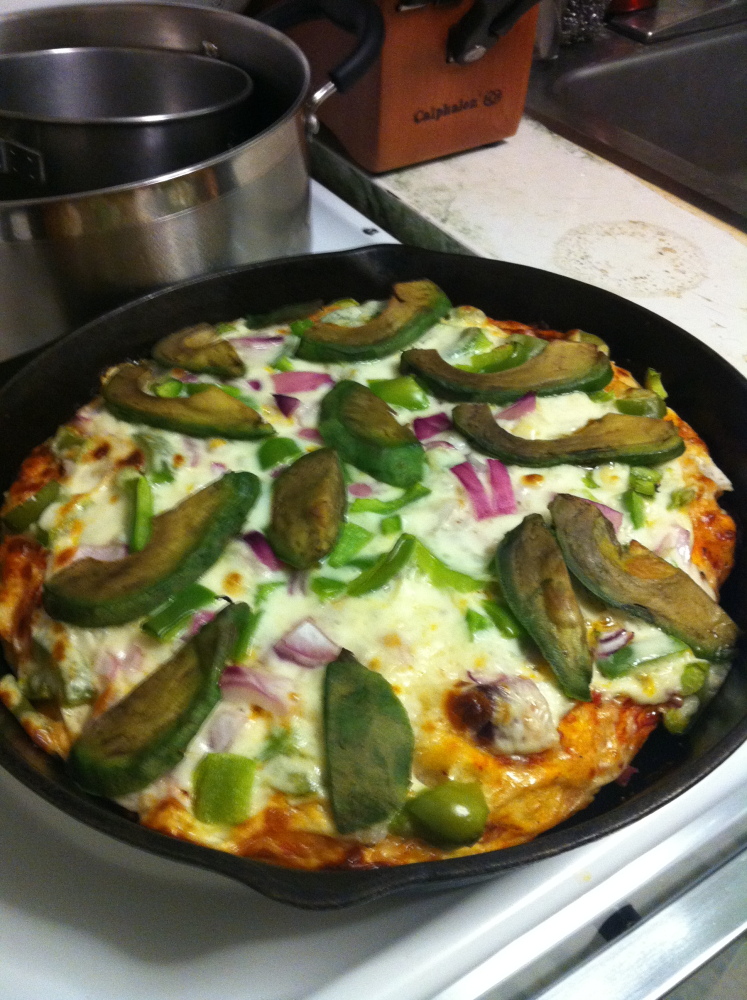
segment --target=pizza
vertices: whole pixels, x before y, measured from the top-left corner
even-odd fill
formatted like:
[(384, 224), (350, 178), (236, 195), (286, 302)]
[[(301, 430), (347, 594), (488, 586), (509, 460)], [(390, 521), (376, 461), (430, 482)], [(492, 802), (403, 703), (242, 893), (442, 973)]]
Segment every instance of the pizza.
[(384, 866), (476, 854), (526, 842), (588, 805), (602, 785), (630, 778), (636, 753), (659, 723), (678, 734), (694, 723), (727, 674), (738, 630), (716, 601), (733, 559), (735, 526), (716, 500), (730, 484), (710, 459), (705, 442), (667, 406), (661, 376), (650, 370), (645, 388), (611, 360), (599, 332), (557, 331), (489, 318), (475, 306), (453, 306), (437, 286), (424, 280), (396, 285), (389, 301), (302, 303), (220, 324), (199, 323), (161, 339), (148, 360), (124, 361), (102, 375), (101, 393), (27, 457), (2, 506), (0, 633), (10, 670), (0, 681), (0, 698), (38, 745), (57, 757), (82, 791), (117, 801), (153, 830), (219, 850), (304, 870)]

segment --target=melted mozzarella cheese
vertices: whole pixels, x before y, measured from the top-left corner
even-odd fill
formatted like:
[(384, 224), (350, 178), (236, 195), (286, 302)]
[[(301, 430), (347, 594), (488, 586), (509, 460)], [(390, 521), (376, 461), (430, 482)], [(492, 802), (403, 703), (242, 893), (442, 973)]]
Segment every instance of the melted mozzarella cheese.
[[(290, 591), (286, 574), (266, 568), (241, 539), (235, 539), (199, 581), (217, 594), (255, 604), (259, 586), (276, 581), (282, 585), (267, 595), (247, 663), (289, 682), (292, 712), (272, 717), (266, 710), (220, 703), (206, 721), (168, 781), (187, 796), (194, 767), (215, 746), (259, 760), (252, 811), (260, 812), (275, 789), (294, 795), (322, 793), (322, 669), (307, 669), (280, 658), (273, 649), (282, 635), (309, 617), (329, 638), (388, 680), (405, 706), (415, 732), (441, 712), (447, 691), (474, 671), (482, 677), (505, 675), (531, 678), (546, 698), (555, 727), (571, 706), (546, 667), (529, 661), (518, 643), (490, 627), (471, 638), (464, 619), (467, 609), (479, 610), (479, 595), (438, 589), (411, 568), (374, 594), (321, 602), (312, 592)], [(95, 404), (85, 409), (91, 436), (111, 443), (106, 457), (67, 463), (63, 497), (45, 511), (41, 524), (49, 532), (55, 556), (74, 545), (106, 545), (127, 540), (127, 509), (122, 481), (130, 474), (116, 465), (132, 446), (132, 435), (145, 434), (174, 474), (173, 482), (154, 486), (155, 514), (169, 509), (228, 470), (246, 470), (261, 477), (262, 491), (243, 528), (264, 531), (269, 520), (272, 478), (257, 462), (257, 443), (196, 438), (121, 422)], [(549, 501), (559, 492), (573, 493), (620, 511), (629, 473), (627, 466), (611, 462), (592, 470), (566, 465), (541, 470), (512, 466), (509, 471), (518, 512), (476, 521), (468, 494), (449, 469), (469, 458), (487, 487), (486, 463), (459, 435), (450, 430), (431, 439), (424, 480), (431, 494), (400, 510), (403, 526), (453, 569), (487, 580), (489, 564), (501, 539), (529, 513), (546, 514)], [(172, 654), (173, 648), (150, 639), (135, 622), (125, 626), (94, 631), (65, 626), (71, 649), (93, 662), (102, 691), (108, 684), (116, 701)], [(635, 531), (627, 514), (617, 535), (624, 545), (634, 538), (687, 570), (692, 530), (686, 511), (667, 509), (668, 496), (684, 484), (679, 459), (663, 464), (660, 489), (647, 506), (646, 526)], [(282, 390), (283, 375), (255, 365), (250, 375), (233, 383), (253, 398), (264, 419), (307, 452), (319, 446), (313, 439), (319, 405), (330, 386), (295, 394), (302, 402), (291, 418), (281, 415), (272, 394)], [(500, 421), (511, 433), (530, 439), (562, 437), (614, 408), (611, 403), (596, 403), (584, 392), (537, 399), (535, 410), (519, 419)], [(695, 658), (688, 651), (656, 663), (649, 671), (610, 681), (595, 671), (591, 687), (607, 696), (624, 695), (644, 704), (659, 704), (678, 692), (683, 668)], [(491, 343), (500, 344), (508, 336), (476, 309), (460, 308), (425, 334), (418, 346), (450, 353), (465, 328), (481, 326)], [(376, 361), (331, 367), (294, 360), (295, 370), (325, 372), (362, 382), (398, 376), (399, 355)], [(379, 515), (351, 512), (347, 519), (375, 533), (361, 555), (374, 556), (391, 549), (394, 539), (379, 532)], [(350, 481), (368, 486), (375, 497), (387, 501), (403, 492), (349, 467)], [(291, 729), (290, 750), (264, 761), (262, 752), (277, 729)], [(445, 411), (445, 406), (434, 398), (427, 409), (414, 413), (394, 408), (400, 422)], [(239, 320), (228, 336), (288, 334), (287, 326), (251, 331)], [(375, 305), (335, 314), (335, 321), (352, 324), (375, 312)], [(358, 572), (351, 567), (323, 568), (324, 575), (349, 580)], [(652, 626), (618, 617), (619, 623), (644, 638)], [(153, 787), (127, 801), (145, 808), (158, 794)], [(51, 623), (40, 610), (34, 626), (41, 638)], [(256, 356), (238, 340), (236, 346), (249, 362)]]

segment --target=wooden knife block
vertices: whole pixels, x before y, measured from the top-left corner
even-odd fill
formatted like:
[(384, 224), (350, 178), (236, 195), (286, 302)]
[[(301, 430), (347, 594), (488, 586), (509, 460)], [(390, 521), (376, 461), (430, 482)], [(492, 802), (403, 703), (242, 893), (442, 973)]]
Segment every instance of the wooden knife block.
[[(447, 31), (471, 6), (472, 0), (446, 7), (429, 6), (405, 12), (397, 12), (397, 0), (378, 0), (386, 25), (386, 38), (380, 60), (346, 95), (335, 94), (322, 105), (318, 118), (328, 126), (354, 160), (375, 174), (495, 142), (515, 134), (523, 111), (530, 70), (538, 7), (533, 8), (479, 60), (466, 66), (446, 62)], [(351, 36), (326, 22), (316, 21), (290, 31), (311, 62), (315, 87), (323, 82), (327, 73), (350, 50)]]

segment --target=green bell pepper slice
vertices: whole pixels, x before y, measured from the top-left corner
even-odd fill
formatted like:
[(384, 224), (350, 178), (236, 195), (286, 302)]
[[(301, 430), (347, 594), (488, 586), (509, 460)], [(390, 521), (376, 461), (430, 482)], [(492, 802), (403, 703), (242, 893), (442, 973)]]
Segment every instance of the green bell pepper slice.
[(322, 602), (337, 598), (343, 595), (347, 590), (348, 585), (344, 581), (331, 577), (313, 576), (310, 583), (310, 589)]
[(662, 476), (661, 472), (653, 468), (638, 466), (634, 466), (630, 468), (629, 477), (629, 488), (641, 495), (647, 497), (652, 497), (655, 495), (657, 486), (661, 481)]
[(513, 614), (507, 607), (490, 600), (486, 600), (482, 602), (482, 607), (492, 622), (504, 638), (511, 639), (520, 639), (527, 635), (526, 631)]
[(631, 488), (622, 495), (623, 504), (631, 518), (634, 528), (639, 529), (645, 527), (646, 515), (646, 499), (640, 494)]
[(262, 442), (257, 453), (258, 462), (264, 471), (299, 457), (303, 451), (293, 439), (282, 437), (272, 437)]
[(383, 515), (391, 515), (396, 513), (404, 507), (430, 494), (431, 490), (419, 483), (417, 483), (407, 489), (398, 497), (388, 501), (383, 501), (376, 498), (356, 498), (348, 508), (351, 514), (368, 512)]
[(172, 597), (143, 622), (142, 629), (151, 636), (161, 642), (167, 642), (174, 638), (185, 625), (193, 613), (205, 607), (217, 599), (217, 595), (206, 587), (198, 583), (193, 583)]
[(468, 609), (465, 615), (465, 621), (470, 637), (470, 641), (474, 641), (474, 636), (479, 632), (488, 629), (490, 625), (489, 619), (472, 609)]
[(400, 515), (395, 514), (388, 517), (383, 518), (379, 526), (382, 534), (387, 535), (397, 534), (401, 533), (403, 524), (402, 519)]
[(332, 568), (339, 568), (350, 563), (369, 542), (374, 537), (374, 533), (352, 522), (347, 522), (343, 527), (339, 538), (327, 561)]
[(415, 550), (416, 540), (412, 535), (401, 535), (389, 552), (382, 554), (371, 567), (365, 570), (347, 586), (347, 596), (362, 596), (380, 589), (389, 583), (410, 561)]
[(396, 406), (410, 410), (420, 410), (427, 409), (430, 404), (430, 397), (412, 376), (401, 376), (396, 378), (369, 380), (368, 385), (372, 392), (389, 405)]
[(688, 506), (696, 498), (697, 492), (694, 488), (683, 488), (672, 492), (667, 507), (668, 510), (673, 510)]
[(256, 766), (255, 761), (240, 755), (227, 753), (208, 753), (199, 763), (195, 769), (193, 780), (193, 809), (197, 820), (206, 823), (234, 825), (244, 822), (250, 814), (251, 796)]
[(154, 506), (152, 487), (147, 477), (142, 474), (129, 481), (129, 486), (131, 493), (131, 513), (129, 537), (129, 548), (131, 552), (141, 552), (146, 546), (151, 538)]
[(452, 569), (435, 556), (428, 548), (413, 535), (404, 534), (399, 537), (390, 551), (383, 554), (348, 585), (347, 592), (349, 596), (361, 596), (379, 589), (387, 584), (408, 565), (413, 565), (438, 589), (453, 589), (463, 593), (482, 590), (486, 586), (484, 582)]

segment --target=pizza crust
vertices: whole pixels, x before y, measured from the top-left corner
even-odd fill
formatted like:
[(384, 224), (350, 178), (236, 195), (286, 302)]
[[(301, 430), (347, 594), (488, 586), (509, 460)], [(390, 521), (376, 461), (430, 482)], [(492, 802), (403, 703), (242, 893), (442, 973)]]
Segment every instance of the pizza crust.
[[(559, 744), (532, 755), (501, 756), (485, 748), (450, 722), (446, 704), (433, 705), (421, 727), (414, 762), (414, 778), (428, 786), (448, 780), (481, 782), (490, 808), (486, 831), (478, 843), (450, 851), (376, 828), (345, 839), (337, 835), (325, 800), (294, 800), (277, 791), (256, 816), (225, 830), (195, 820), (185, 788), (168, 776), (156, 782), (141, 804), (140, 821), (149, 828), (189, 842), (298, 869), (357, 868), (406, 864), (487, 852), (527, 842), (587, 806), (601, 786), (617, 779), (629, 766), (659, 719), (659, 708), (635, 703), (627, 698), (596, 699), (590, 703), (576, 703), (559, 722)], [(715, 594), (731, 568), (735, 541), (734, 522), (717, 504), (723, 485), (707, 474), (712, 468), (705, 443), (671, 409), (666, 416), (676, 425), (687, 447), (681, 460), (685, 484), (696, 491), (689, 510), (694, 538), (692, 560), (702, 575), (702, 581)], [(48, 570), (48, 553), (39, 543), (25, 535), (5, 538), (0, 551), (3, 574), (0, 589), (0, 634), (9, 660), (14, 667), (28, 652), (31, 619), (40, 604), (42, 583)], [(40, 705), (20, 716), (18, 684), (7, 678), (0, 685), (0, 700), (18, 715), (31, 738), (46, 750), (65, 757), (72, 738), (58, 710)], [(65, 479), (65, 467), (48, 445), (41, 445), (28, 457), (7, 496), (3, 512), (23, 502), (52, 479)], [(142, 469), (145, 456), (132, 440), (108, 436), (86, 454), (94, 478), (106, 479), (125, 466)], [(506, 333), (525, 332), (551, 339), (569, 336), (555, 331), (537, 330), (516, 322), (492, 323)], [(92, 711), (98, 715), (126, 692), (105, 682)], [(615, 365), (611, 390), (617, 395), (638, 382), (625, 370)], [(75, 556), (75, 543), (54, 556), (55, 570)], [(87, 421), (98, 406), (88, 407)]]

